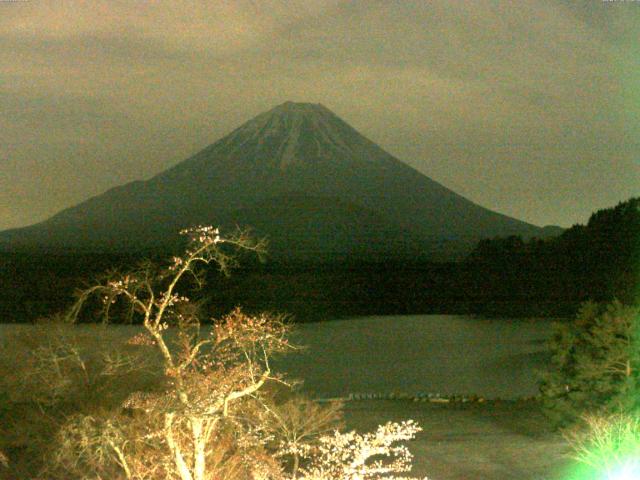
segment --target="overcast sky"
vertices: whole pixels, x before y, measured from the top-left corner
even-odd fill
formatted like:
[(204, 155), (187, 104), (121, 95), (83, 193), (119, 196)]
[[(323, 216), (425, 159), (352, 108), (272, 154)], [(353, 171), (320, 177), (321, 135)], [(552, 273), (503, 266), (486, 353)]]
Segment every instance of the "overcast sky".
[(423, 173), (481, 205), (538, 225), (584, 223), (590, 213), (640, 193), (640, 1), (407, 1), (260, 0), (216, 1), (0, 1), (0, 229), (31, 224), (121, 183), (148, 178), (191, 155), (259, 113), (287, 100), (322, 103), (374, 142)]

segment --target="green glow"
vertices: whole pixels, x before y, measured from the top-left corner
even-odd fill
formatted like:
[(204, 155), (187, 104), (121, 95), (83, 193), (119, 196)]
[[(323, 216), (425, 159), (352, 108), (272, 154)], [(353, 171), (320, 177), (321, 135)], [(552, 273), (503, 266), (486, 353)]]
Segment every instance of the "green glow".
[(640, 463), (637, 459), (631, 459), (615, 466), (609, 465), (592, 466), (578, 463), (570, 466), (565, 469), (564, 474), (559, 477), (563, 480), (640, 480)]
[(637, 480), (640, 476), (640, 466), (637, 458), (632, 460), (628, 462), (609, 473), (606, 478), (609, 480)]
[(566, 476), (566, 480), (636, 480), (640, 479), (640, 417), (620, 414), (606, 417), (585, 417), (586, 429), (566, 436), (573, 450), (573, 458), (579, 463), (571, 474)]

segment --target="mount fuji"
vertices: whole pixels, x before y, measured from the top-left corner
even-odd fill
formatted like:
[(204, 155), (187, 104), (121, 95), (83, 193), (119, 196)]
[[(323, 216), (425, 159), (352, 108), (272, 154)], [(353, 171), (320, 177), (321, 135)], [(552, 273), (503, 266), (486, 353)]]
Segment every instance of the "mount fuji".
[(117, 187), (63, 211), (40, 223), (27, 227), (0, 232), (0, 246), (5, 250), (19, 249), (105, 251), (133, 251), (174, 245), (179, 229), (196, 224), (212, 224), (228, 228), (235, 225), (252, 227), (257, 236), (266, 236), (270, 242), (269, 252), (273, 257), (298, 259), (381, 258), (446, 258), (466, 251), (481, 238), (511, 235), (546, 237), (562, 231), (555, 227), (541, 228), (481, 207), (424, 175), (386, 152), (320, 104), (286, 102), (250, 120), (226, 136), (184, 161), (146, 181), (137, 181)]

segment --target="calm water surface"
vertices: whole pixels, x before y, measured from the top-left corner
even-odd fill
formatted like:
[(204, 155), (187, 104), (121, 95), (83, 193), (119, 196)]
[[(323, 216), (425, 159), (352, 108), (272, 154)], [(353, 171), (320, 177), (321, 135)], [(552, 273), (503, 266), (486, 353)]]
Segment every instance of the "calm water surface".
[(537, 370), (547, 367), (549, 359), (546, 343), (552, 332), (552, 319), (489, 319), (467, 316), (439, 315), (364, 317), (298, 326), (291, 336), (293, 342), (306, 348), (276, 363), (276, 367), (286, 371), (293, 377), (305, 379), (304, 389), (319, 396), (343, 396), (352, 393), (408, 393), (475, 394), (491, 398), (512, 398), (537, 394)]
[[(490, 398), (512, 398), (537, 394), (537, 370), (546, 368), (549, 358), (545, 343), (550, 336), (552, 319), (489, 319), (478, 317), (446, 315), (398, 316), (364, 317), (297, 325), (290, 336), (292, 343), (302, 347), (299, 351), (275, 360), (273, 364), (276, 371), (286, 372), (290, 377), (304, 380), (303, 389), (319, 397), (345, 396), (351, 393), (406, 393), (475, 394)], [(117, 334), (129, 335), (139, 327), (112, 327)], [(0, 340), (4, 329), (30, 328), (23, 325), (0, 325)]]

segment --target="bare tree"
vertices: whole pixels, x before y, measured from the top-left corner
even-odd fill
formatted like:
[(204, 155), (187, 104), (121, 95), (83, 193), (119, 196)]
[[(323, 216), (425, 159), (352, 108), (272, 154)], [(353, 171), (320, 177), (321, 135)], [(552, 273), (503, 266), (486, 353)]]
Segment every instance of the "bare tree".
[(338, 401), (332, 401), (325, 406), (299, 395), (294, 395), (283, 402), (270, 405), (264, 405), (267, 417), (265, 423), (270, 428), (277, 443), (278, 456), (285, 457), (291, 457), (291, 478), (296, 479), (299, 471), (301, 459), (306, 456), (310, 449), (318, 446), (322, 436), (331, 434), (343, 426), (342, 415), (342, 403)]
[(319, 440), (319, 445), (315, 448), (307, 448), (307, 454), (311, 460), (310, 465), (304, 469), (302, 480), (376, 480), (384, 478), (386, 480), (408, 480), (408, 477), (397, 477), (391, 475), (410, 471), (412, 467), (412, 456), (406, 446), (397, 444), (397, 442), (412, 440), (421, 429), (414, 421), (410, 420), (401, 423), (391, 422), (379, 426), (375, 432), (362, 435), (353, 431), (345, 433), (335, 432), (331, 435), (324, 435)]
[(182, 480), (204, 480), (211, 477), (207, 463), (211, 442), (220, 441), (231, 426), (237, 438), (234, 454), (242, 456), (246, 463), (251, 464), (251, 455), (246, 455), (236, 446), (241, 445), (254, 449), (267, 443), (266, 434), (246, 419), (259, 390), (269, 381), (283, 381), (271, 371), (270, 356), (290, 348), (285, 336), (286, 328), (281, 318), (267, 315), (247, 316), (238, 309), (204, 329), (197, 309), (186, 295), (178, 293), (179, 284), (188, 276), (200, 284), (203, 277), (197, 265), (214, 263), (225, 273), (233, 263), (233, 257), (222, 246), (262, 252), (264, 244), (254, 242), (243, 232), (228, 238), (221, 237), (218, 230), (211, 227), (200, 227), (183, 231), (190, 241), (185, 254), (174, 258), (168, 268), (160, 269), (148, 263), (135, 271), (109, 279), (82, 292), (71, 315), (76, 316), (90, 295), (98, 295), (103, 301), (106, 321), (113, 305), (122, 300), (131, 316), (140, 316), (144, 331), (130, 340), (132, 344), (151, 346), (161, 353), (166, 386), (162, 392), (136, 392), (127, 399), (123, 407), (143, 412), (150, 421), (140, 438), (147, 441), (154, 439), (157, 451), (152, 464), (133, 467), (126, 454), (132, 440), (113, 436), (111, 449), (126, 478), (143, 478), (160, 464), (168, 478), (176, 477)]
[[(185, 254), (173, 258), (168, 266), (162, 268), (148, 262), (125, 274), (110, 273), (102, 282), (81, 292), (69, 316), (71, 320), (77, 319), (91, 297), (100, 298), (105, 323), (116, 312), (138, 319), (143, 328), (126, 342), (128, 346), (155, 359), (155, 368), (161, 372), (161, 380), (149, 388), (135, 389), (114, 409), (83, 411), (68, 415), (55, 436), (56, 453), (42, 478), (77, 478), (145, 480), (159, 479), (178, 480), (284, 480), (295, 479), (318, 480), (371, 479), (410, 468), (410, 457), (405, 447), (392, 445), (397, 441), (411, 439), (419, 429), (414, 423), (388, 424), (373, 434), (339, 433), (340, 405), (322, 406), (296, 396), (279, 403), (272, 394), (276, 385), (290, 385), (271, 368), (271, 356), (291, 350), (286, 336), (288, 329), (282, 316), (248, 315), (237, 309), (220, 319), (203, 320), (200, 309), (185, 293), (193, 283), (200, 286), (204, 278), (199, 266), (212, 263), (225, 273), (233, 264), (233, 254), (228, 247), (262, 253), (264, 244), (252, 241), (244, 231), (225, 239), (213, 227), (197, 227), (183, 232), (190, 239)], [(74, 371), (83, 372), (86, 354), (70, 347), (62, 351), (73, 360)], [(134, 366), (113, 356), (117, 371), (136, 371)], [(58, 365), (48, 361), (50, 355), (42, 354), (42, 364), (48, 367)], [(389, 464), (381, 463), (380, 458), (386, 455), (394, 457)]]

